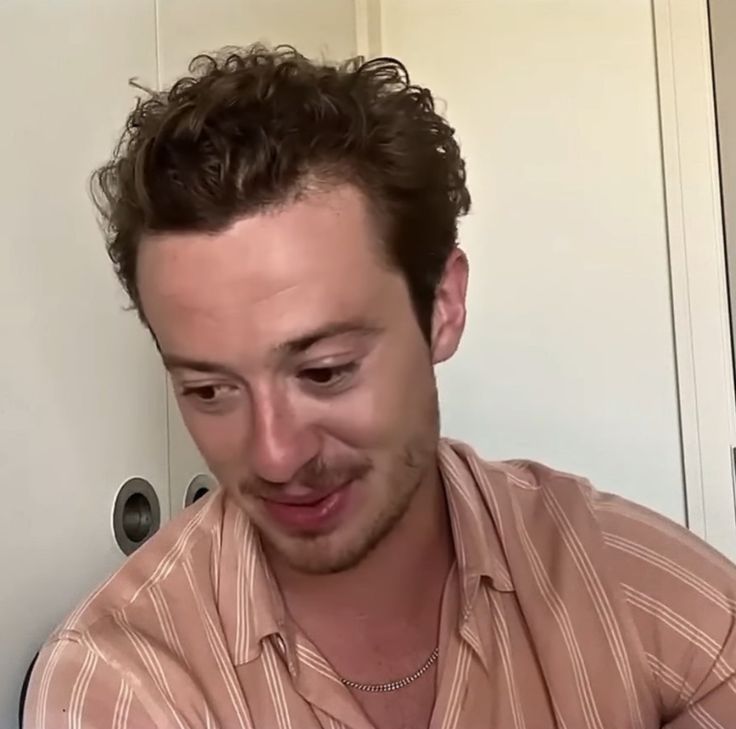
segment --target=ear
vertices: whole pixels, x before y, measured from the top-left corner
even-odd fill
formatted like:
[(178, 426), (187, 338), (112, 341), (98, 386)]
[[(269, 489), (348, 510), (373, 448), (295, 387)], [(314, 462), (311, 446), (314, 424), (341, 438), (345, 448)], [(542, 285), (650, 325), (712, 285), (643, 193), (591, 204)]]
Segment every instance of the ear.
[(457, 349), (464, 330), (466, 318), (466, 297), (469, 269), (467, 257), (461, 249), (455, 248), (449, 257), (436, 292), (432, 321), (432, 363), (436, 364), (445, 361), (451, 357)]

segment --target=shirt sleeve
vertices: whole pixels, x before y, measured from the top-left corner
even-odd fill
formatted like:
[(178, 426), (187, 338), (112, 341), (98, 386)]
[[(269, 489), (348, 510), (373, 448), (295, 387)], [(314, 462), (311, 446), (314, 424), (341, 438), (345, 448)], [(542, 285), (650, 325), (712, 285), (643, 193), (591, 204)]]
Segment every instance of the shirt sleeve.
[(644, 660), (647, 664), (664, 729), (726, 729), (736, 726), (736, 566), (686, 529), (646, 509), (614, 496), (599, 494), (593, 502), (614, 574), (619, 582), (640, 642)]
[(132, 688), (122, 675), (101, 657), (82, 644), (69, 640), (63, 639), (49, 643), (42, 649), (32, 674), (24, 710), (24, 729), (143, 729), (158, 729), (158, 725), (153, 721), (136, 697)]

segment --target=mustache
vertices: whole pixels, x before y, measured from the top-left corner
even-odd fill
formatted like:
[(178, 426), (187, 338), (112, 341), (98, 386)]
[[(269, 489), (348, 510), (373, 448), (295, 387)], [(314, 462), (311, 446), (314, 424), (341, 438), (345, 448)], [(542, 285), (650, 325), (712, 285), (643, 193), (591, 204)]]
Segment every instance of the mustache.
[[(288, 482), (302, 485), (314, 490), (327, 492), (342, 486), (350, 481), (357, 480), (366, 476), (372, 468), (371, 462), (367, 460), (353, 461), (337, 461), (330, 463), (321, 457), (317, 457), (300, 468)], [(251, 476), (240, 481), (241, 492), (258, 496), (283, 487), (288, 483), (274, 482), (255, 476)]]

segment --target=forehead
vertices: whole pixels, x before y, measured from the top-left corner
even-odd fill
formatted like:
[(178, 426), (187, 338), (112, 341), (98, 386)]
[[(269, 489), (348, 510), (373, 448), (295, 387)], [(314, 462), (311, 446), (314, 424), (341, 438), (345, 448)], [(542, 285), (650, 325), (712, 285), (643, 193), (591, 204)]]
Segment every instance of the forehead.
[(251, 349), (276, 345), (341, 316), (350, 317), (385, 307), (404, 285), (399, 275), (384, 263), (380, 242), (366, 202), (357, 188), (346, 186), (309, 194), (294, 202), (240, 220), (220, 234), (164, 234), (143, 242), (139, 255), (138, 282), (143, 310), (161, 346), (177, 348), (197, 346), (221, 349), (230, 348), (247, 337)]

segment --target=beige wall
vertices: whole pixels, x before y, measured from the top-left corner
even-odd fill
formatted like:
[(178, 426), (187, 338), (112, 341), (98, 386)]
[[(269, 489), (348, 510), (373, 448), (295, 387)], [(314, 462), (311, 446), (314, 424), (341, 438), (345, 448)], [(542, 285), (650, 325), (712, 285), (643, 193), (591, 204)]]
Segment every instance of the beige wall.
[(459, 354), (439, 371), (444, 433), (470, 441), (487, 457), (528, 457), (587, 475), (600, 487), (626, 495), (682, 522), (684, 505), (653, 23), (650, 5), (640, 0), (568, 2), (528, 0), (382, 0), (383, 51), (404, 61), (415, 80), (434, 89), (458, 133), (467, 162), (474, 209), (461, 228), (461, 242), (471, 261), (468, 329)]

